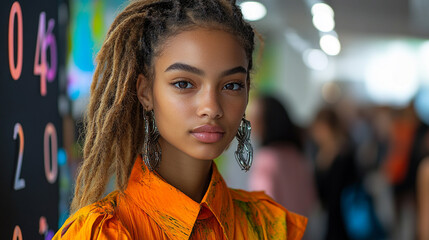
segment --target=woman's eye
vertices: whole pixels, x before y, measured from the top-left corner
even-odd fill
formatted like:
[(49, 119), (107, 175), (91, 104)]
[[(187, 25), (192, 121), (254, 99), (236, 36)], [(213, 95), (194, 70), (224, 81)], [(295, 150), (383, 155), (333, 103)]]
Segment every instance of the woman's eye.
[(188, 89), (193, 87), (193, 86), (190, 82), (184, 81), (177, 81), (179, 82), (175, 82), (173, 85), (178, 88), (181, 89)]
[(224, 88), (224, 89), (229, 90), (237, 91), (242, 89), (243, 87), (244, 89), (244, 85), (241, 83), (229, 83), (225, 85)]

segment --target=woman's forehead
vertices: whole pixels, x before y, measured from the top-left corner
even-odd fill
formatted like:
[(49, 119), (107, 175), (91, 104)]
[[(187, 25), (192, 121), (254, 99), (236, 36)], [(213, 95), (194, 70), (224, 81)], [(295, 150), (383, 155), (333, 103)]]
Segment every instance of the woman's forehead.
[(246, 53), (242, 45), (235, 36), (225, 31), (201, 28), (185, 31), (170, 37), (166, 40), (161, 48), (161, 51), (154, 61), (157, 71), (165, 71), (171, 64), (178, 63), (182, 63), (202, 69), (211, 70), (217, 70), (222, 71), (234, 67), (243, 66), (247, 71), (248, 63)]

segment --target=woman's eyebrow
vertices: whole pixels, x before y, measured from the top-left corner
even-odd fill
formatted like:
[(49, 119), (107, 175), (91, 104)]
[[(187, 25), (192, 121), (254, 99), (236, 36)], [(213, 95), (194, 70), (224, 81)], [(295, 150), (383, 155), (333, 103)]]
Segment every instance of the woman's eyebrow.
[[(180, 70), (189, 72), (197, 75), (204, 76), (205, 74), (206, 73), (202, 70), (196, 67), (184, 63), (180, 63), (179, 61), (179, 63), (175, 63), (169, 66), (165, 71), (166, 72), (176, 70)], [(239, 73), (247, 74), (247, 70), (243, 67), (242, 66), (238, 66), (233, 68), (222, 72), (220, 76), (223, 77), (234, 74)]]
[(180, 70), (190, 72), (201, 76), (205, 75), (204, 71), (202, 71), (202, 70), (187, 64), (181, 63), (175, 63), (171, 65), (164, 71), (166, 72), (174, 70)]
[(233, 68), (229, 70), (224, 71), (221, 75), (221, 77), (223, 77), (234, 74), (239, 73), (247, 74), (247, 70), (243, 67), (242, 66), (238, 66), (238, 67)]

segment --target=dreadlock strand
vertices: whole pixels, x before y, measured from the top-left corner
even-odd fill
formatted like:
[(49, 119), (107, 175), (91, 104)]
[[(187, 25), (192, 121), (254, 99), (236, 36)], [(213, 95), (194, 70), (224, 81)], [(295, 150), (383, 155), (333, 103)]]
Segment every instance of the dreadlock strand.
[[(118, 152), (119, 153), (115, 160), (116, 160), (116, 182), (117, 188), (123, 190), (127, 184), (127, 179), (128, 178), (124, 177), (128, 175), (128, 166), (133, 164), (134, 160), (134, 154), (129, 151), (126, 150), (126, 146), (131, 146), (132, 142), (131, 132), (130, 130), (131, 126), (127, 126), (127, 129), (125, 133), (124, 131), (124, 141), (120, 141), (120, 146), (121, 146)], [(121, 163), (126, 163), (124, 164)]]

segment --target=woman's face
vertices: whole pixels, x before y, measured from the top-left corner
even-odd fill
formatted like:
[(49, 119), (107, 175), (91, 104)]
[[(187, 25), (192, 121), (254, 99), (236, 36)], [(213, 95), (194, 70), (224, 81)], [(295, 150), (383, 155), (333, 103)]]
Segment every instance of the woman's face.
[(155, 79), (146, 99), (146, 108), (154, 110), (157, 126), (161, 135), (160, 142), (163, 151), (182, 153), (196, 159), (213, 159), (219, 156), (226, 148), (235, 136), (248, 101), (247, 73), (248, 61), (244, 49), (234, 36), (224, 31), (199, 28), (192, 30), (186, 31), (169, 38), (162, 47), (160, 55), (154, 59), (154, 65)]

